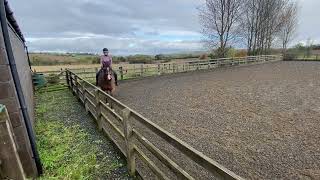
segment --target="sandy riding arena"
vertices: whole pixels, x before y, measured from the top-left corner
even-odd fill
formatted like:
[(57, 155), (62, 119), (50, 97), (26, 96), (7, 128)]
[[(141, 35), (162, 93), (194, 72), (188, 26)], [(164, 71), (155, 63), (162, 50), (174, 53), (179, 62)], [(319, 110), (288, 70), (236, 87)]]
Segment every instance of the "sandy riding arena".
[(241, 67), (222, 68), (204, 72), (193, 72), (147, 78), (146, 79), (124, 82), (120, 86), (117, 98), (178, 137), (242, 177), (250, 179), (320, 179), (320, 62), (278, 62), (274, 63)]

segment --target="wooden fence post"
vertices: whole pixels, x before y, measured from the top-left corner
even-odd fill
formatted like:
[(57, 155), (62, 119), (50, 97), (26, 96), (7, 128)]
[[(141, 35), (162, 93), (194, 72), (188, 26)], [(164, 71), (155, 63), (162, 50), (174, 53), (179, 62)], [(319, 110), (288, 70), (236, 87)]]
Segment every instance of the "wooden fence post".
[(133, 176), (135, 175), (136, 167), (134, 153), (134, 146), (132, 138), (132, 127), (130, 121), (130, 117), (131, 111), (127, 108), (122, 111), (123, 115), (124, 130), (126, 145), (127, 160), (127, 164), (129, 172), (130, 175)]
[(85, 109), (88, 114), (89, 110), (87, 106), (87, 100), (86, 93), (87, 95), (86, 88), (86, 82), (84, 82), (82, 83), (83, 95), (83, 102)]
[(143, 76), (143, 72), (144, 68), (143, 69), (143, 64), (141, 64), (140, 67), (140, 76), (142, 77)]
[(94, 92), (96, 103), (96, 111), (97, 115), (96, 113), (97, 119), (98, 128), (101, 132), (102, 129), (101, 118), (101, 106), (99, 94), (99, 89), (95, 89)]
[(23, 179), (21, 180), (26, 179), (24, 173), (21, 162), (19, 157), (14, 139), (14, 137), (12, 127), (7, 110), (4, 105), (0, 105), (0, 179), (19, 179), (17, 180)]
[(175, 70), (175, 63), (172, 64), (173, 72), (173, 73), (177, 72)]
[(161, 68), (159, 63), (158, 65), (158, 75), (161, 75), (160, 67)]
[(65, 72), (66, 70), (66, 82), (69, 88), (70, 88), (69, 79), (69, 72), (66, 68)]
[(72, 74), (71, 71), (69, 75), (70, 79), (70, 86), (73, 94), (74, 94), (73, 89), (73, 83)]
[(77, 97), (78, 99), (79, 97), (79, 92), (78, 81), (78, 77), (79, 76), (75, 75), (75, 85), (74, 83), (75, 90), (75, 94)]
[(120, 75), (120, 79), (123, 80), (124, 78), (123, 71), (123, 67), (121, 66), (119, 67)]

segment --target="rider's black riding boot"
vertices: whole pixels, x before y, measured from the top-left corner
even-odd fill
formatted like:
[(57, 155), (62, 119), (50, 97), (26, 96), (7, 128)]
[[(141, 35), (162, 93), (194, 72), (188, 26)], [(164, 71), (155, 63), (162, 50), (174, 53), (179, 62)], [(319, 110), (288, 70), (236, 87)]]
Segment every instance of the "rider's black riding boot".
[(99, 70), (96, 74), (96, 86), (98, 86), (98, 77), (100, 72)]

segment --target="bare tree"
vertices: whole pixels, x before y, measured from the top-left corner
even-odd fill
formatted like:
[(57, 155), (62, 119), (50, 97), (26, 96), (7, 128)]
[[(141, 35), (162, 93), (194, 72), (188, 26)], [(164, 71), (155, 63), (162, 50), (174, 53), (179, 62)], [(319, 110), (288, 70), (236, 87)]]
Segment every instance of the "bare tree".
[(279, 39), (280, 39), (282, 43), (283, 52), (285, 55), (287, 48), (287, 47), (291, 40), (292, 41), (296, 32), (298, 19), (298, 6), (297, 2), (289, 2), (285, 7), (282, 14), (281, 19), (282, 24), (281, 25), (281, 30), (279, 35)]
[(227, 51), (227, 47), (229, 47), (232, 41), (236, 39), (239, 33), (238, 28), (239, 22), (242, 12), (242, 4), (243, 0), (206, 0), (204, 6), (199, 9), (199, 14), (201, 25), (202, 23), (203, 30), (202, 32), (205, 38), (205, 42), (212, 48), (217, 48), (217, 53), (219, 57), (226, 57)]
[[(296, 12), (292, 11), (296, 7), (296, 3), (292, 0), (245, 0), (244, 13), (241, 19), (242, 28), (243, 36), (246, 40), (247, 47), (249, 56), (250, 55), (268, 54), (276, 41), (281, 38), (286, 40), (286, 46), (290, 40), (293, 36), (293, 30), (296, 26), (297, 17)], [(286, 34), (285, 36), (282, 34)]]

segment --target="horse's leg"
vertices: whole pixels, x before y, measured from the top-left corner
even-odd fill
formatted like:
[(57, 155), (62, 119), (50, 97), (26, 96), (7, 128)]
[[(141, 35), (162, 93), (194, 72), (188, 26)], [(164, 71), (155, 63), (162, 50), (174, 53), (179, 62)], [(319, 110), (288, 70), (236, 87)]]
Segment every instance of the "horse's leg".
[(114, 96), (115, 94), (115, 88), (111, 88), (113, 89), (110, 91), (111, 96)]
[(115, 81), (114, 78), (111, 82), (111, 92), (110, 90), (111, 96), (113, 96), (115, 95), (116, 86), (115, 85)]

